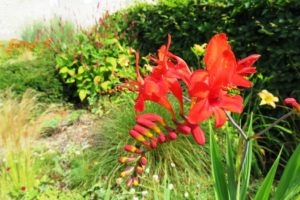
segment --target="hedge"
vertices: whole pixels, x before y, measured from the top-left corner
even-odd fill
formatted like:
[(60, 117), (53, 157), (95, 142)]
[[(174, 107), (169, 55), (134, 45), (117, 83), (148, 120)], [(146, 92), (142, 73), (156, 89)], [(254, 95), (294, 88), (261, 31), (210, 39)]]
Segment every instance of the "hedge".
[(266, 88), (273, 92), (279, 92), (281, 97), (293, 96), (300, 99), (300, 50), (299, 46), (300, 42), (300, 5), (299, 1), (290, 1), (286, 0), (278, 1), (255, 0), (237, 1), (230, 1), (203, 3), (203, 1), (190, 0), (182, 3), (178, 0), (176, 5), (174, 0), (170, 1), (161, 1), (155, 5), (141, 4), (124, 11), (126, 16), (126, 21), (123, 26), (123, 31), (133, 35), (137, 35), (136, 40), (130, 43), (144, 55), (150, 52), (154, 53), (161, 45), (165, 43), (167, 34), (172, 34), (172, 40), (171, 51), (185, 59), (190, 65), (195, 66), (195, 59), (190, 49), (195, 43), (201, 44), (208, 41), (215, 33), (226, 32), (238, 59), (253, 53), (258, 53), (263, 55), (257, 64), (258, 71), (266, 77), (271, 78)]
[(55, 60), (53, 55), (44, 55), (44, 56), (32, 60), (28, 60), (19, 62), (19, 61), (9, 63), (7, 62), (0, 65), (0, 90), (6, 89), (12, 87), (12, 90), (21, 95), (25, 92), (27, 88), (33, 89), (41, 94), (40, 100), (44, 102), (57, 102), (63, 100), (63, 85), (59, 79), (59, 77), (55, 70)]

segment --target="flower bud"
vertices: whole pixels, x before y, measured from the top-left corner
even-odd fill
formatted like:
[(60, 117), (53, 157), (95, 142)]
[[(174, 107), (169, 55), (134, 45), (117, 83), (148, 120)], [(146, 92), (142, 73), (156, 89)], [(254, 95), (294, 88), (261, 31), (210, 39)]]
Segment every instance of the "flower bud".
[(141, 166), (137, 166), (136, 170), (139, 175), (140, 173), (140, 176), (143, 172), (143, 167)]
[(136, 125), (132, 128), (135, 130), (145, 136), (150, 138), (153, 137), (153, 134), (147, 129), (142, 126), (138, 125)]
[(160, 143), (164, 143), (166, 140), (165, 135), (163, 133), (159, 133), (158, 140)]
[(124, 177), (129, 175), (134, 169), (134, 167), (132, 166), (127, 168), (122, 172), (120, 173), (120, 177)]
[(174, 132), (170, 132), (168, 135), (168, 137), (172, 140), (176, 139), (177, 138), (177, 134)]
[(178, 131), (186, 135), (190, 134), (191, 132), (191, 128), (189, 126), (185, 125), (179, 125), (177, 128)]
[(155, 149), (157, 146), (157, 141), (156, 140), (152, 140), (150, 144), (151, 148)]
[(297, 111), (298, 112), (300, 112), (300, 104), (295, 100), (297, 99), (291, 98), (287, 98), (284, 100), (285, 104), (289, 104), (293, 106)]
[(153, 130), (157, 133), (161, 132), (158, 126), (154, 123), (149, 120), (142, 118), (137, 118), (137, 123), (145, 127), (149, 128)]
[(133, 180), (132, 186), (133, 185), (135, 187), (137, 187), (139, 183), (139, 181), (138, 177), (134, 177)]
[(196, 142), (201, 145), (205, 144), (205, 137), (203, 132), (200, 128), (199, 126), (195, 126), (194, 128), (193, 126), (192, 133), (192, 134)]
[(127, 180), (126, 186), (129, 187), (132, 185), (133, 181), (133, 179), (131, 178)]
[(135, 157), (122, 157), (118, 159), (118, 162), (121, 163), (126, 163), (134, 161), (138, 158)]
[(153, 122), (157, 122), (164, 126), (166, 125), (166, 123), (164, 119), (160, 116), (152, 113), (148, 113), (146, 114), (142, 114), (136, 117), (139, 118), (143, 118), (149, 120)]
[(141, 164), (141, 165), (145, 166), (147, 164), (147, 160), (145, 156), (146, 155), (143, 155), (140, 160)]
[(125, 145), (124, 148), (125, 151), (133, 153), (138, 153), (139, 155), (142, 151), (143, 150), (139, 149), (132, 145)]
[(130, 130), (129, 133), (134, 139), (138, 141), (147, 146), (149, 146), (150, 145), (148, 141), (146, 141), (144, 137), (136, 131), (134, 130)]

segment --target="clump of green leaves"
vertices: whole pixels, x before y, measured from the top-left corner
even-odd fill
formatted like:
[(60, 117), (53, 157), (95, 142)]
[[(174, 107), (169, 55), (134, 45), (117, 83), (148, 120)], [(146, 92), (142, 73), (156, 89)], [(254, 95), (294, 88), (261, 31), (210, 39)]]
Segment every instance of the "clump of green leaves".
[(95, 104), (96, 101), (101, 95), (113, 93), (117, 89), (117, 85), (136, 75), (134, 69), (131, 64), (134, 60), (133, 50), (132, 50), (119, 42), (118, 28), (115, 19), (112, 20), (108, 14), (99, 19), (99, 23), (89, 31), (84, 31), (78, 34), (76, 44), (63, 49), (62, 53), (57, 56), (56, 61), (59, 72), (65, 83), (73, 85), (75, 89), (75, 93), (74, 96), (79, 97), (81, 101), (87, 100), (91, 104)]

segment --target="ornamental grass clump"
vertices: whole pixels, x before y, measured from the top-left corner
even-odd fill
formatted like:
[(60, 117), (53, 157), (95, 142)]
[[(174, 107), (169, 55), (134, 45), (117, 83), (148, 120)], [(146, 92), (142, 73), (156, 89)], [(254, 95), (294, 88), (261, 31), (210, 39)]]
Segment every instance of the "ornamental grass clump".
[(32, 152), (31, 148), (33, 140), (37, 137), (39, 129), (36, 122), (37, 111), (39, 110), (39, 104), (37, 104), (37, 96), (32, 91), (28, 90), (25, 92), (21, 99), (18, 98), (9, 90), (2, 92), (0, 99), (0, 158), (1, 156), (0, 165), (0, 199), (7, 199), (8, 196), (17, 198), (23, 192), (33, 187), (36, 181), (34, 176), (36, 172), (33, 167)]
[[(194, 140), (200, 145), (204, 145), (206, 141), (205, 133), (199, 125), (214, 117), (214, 128), (222, 128), (228, 119), (240, 134), (240, 147), (244, 147), (238, 153), (237, 158), (231, 158), (235, 152), (231, 147), (227, 149), (230, 162), (228, 176), (231, 184), (230, 191), (226, 185), (225, 173), (220, 173), (222, 167), (219, 150), (214, 138), (212, 129), (210, 127), (211, 158), (215, 192), (218, 199), (245, 199), (249, 182), (251, 166), (252, 141), (269, 130), (287, 117), (299, 111), (299, 104), (292, 98), (285, 99), (285, 103), (290, 104), (295, 108), (287, 114), (281, 117), (268, 127), (257, 134), (253, 134), (251, 119), (246, 133), (233, 118), (230, 113), (243, 113), (243, 98), (241, 94), (243, 88), (251, 88), (253, 84), (248, 77), (256, 72), (256, 68), (252, 65), (259, 59), (260, 55), (254, 54), (243, 59), (237, 60), (229, 44), (225, 34), (221, 33), (212, 37), (205, 50), (204, 61), (205, 68), (192, 71), (183, 59), (170, 52), (171, 36), (168, 34), (168, 43), (160, 48), (156, 57), (148, 55), (148, 59), (154, 64), (151, 74), (142, 77), (139, 70), (139, 55), (136, 51), (136, 70), (137, 80), (124, 84), (129, 90), (138, 92), (138, 96), (135, 100), (135, 108), (136, 123), (128, 133), (136, 141), (135, 145), (128, 144), (123, 149), (130, 154), (119, 158), (119, 162), (126, 165), (125, 169), (120, 173), (120, 177), (129, 177), (126, 184), (128, 187), (140, 185), (140, 180), (147, 163), (147, 153), (156, 149), (161, 145), (177, 139), (180, 134), (193, 136)], [(158, 104), (168, 110), (171, 120), (167, 121), (157, 113), (145, 113), (145, 100)], [(267, 181), (273, 181), (279, 158), (278, 158), (271, 170), (272, 175), (266, 177)], [(178, 102), (178, 109), (169, 102), (169, 95), (173, 95)], [(273, 108), (278, 99), (274, 102), (268, 101), (262, 104), (269, 103)], [(263, 188), (270, 192), (269, 185), (265, 186), (263, 182)], [(233, 160), (238, 164), (234, 169)], [(261, 98), (267, 96), (264, 92)], [(260, 191), (256, 195), (260, 198)]]

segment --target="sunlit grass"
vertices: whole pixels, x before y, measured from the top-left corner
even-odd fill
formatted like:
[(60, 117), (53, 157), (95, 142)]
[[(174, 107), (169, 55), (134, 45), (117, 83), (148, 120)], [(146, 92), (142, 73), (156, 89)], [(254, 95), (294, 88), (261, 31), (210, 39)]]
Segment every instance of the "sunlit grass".
[(8, 194), (13, 195), (21, 191), (21, 187), (25, 190), (34, 186), (34, 172), (32, 168), (31, 150), (30, 150), (32, 142), (37, 136), (37, 127), (33, 120), (39, 106), (37, 103), (36, 98), (32, 91), (26, 91), (21, 99), (16, 98), (9, 89), (1, 94), (0, 101), (1, 101), (0, 108), (0, 152), (1, 156), (0, 167), (1, 171), (0, 182), (0, 195), (1, 199), (5, 199)]

